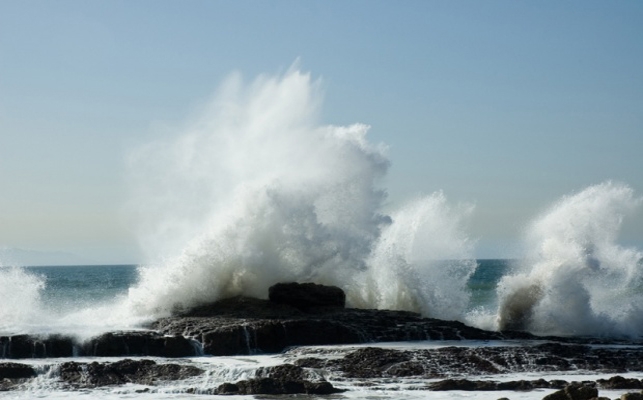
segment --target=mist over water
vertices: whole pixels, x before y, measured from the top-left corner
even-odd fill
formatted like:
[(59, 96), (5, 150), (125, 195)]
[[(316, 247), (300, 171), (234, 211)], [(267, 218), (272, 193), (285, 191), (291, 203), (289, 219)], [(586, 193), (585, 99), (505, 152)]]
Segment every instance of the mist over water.
[(519, 272), (504, 277), (499, 284), (500, 307), (498, 314), (498, 328), (527, 330), (535, 333), (567, 335), (617, 335), (640, 336), (643, 331), (643, 253), (637, 249), (624, 247), (617, 244), (618, 233), (624, 218), (635, 210), (641, 203), (641, 199), (635, 197), (632, 189), (624, 184), (608, 182), (586, 188), (577, 194), (564, 197), (540, 217), (533, 222), (527, 234), (527, 242), (532, 253), (517, 266)]
[[(356, 306), (410, 309), (437, 316), (456, 316), (466, 303), (466, 279), (475, 269), (471, 245), (462, 226), (472, 207), (450, 206), (441, 192), (418, 199), (389, 216), (381, 212), (386, 193), (379, 185), (389, 166), (385, 145), (368, 142), (366, 125), (328, 126), (319, 123), (320, 87), (308, 74), (292, 69), (282, 76), (262, 77), (247, 85), (236, 74), (227, 80), (215, 98), (191, 126), (166, 141), (153, 144), (136, 153), (133, 159), (134, 170), (139, 172), (134, 186), (137, 192), (138, 216), (146, 230), (142, 235), (151, 261), (141, 272), (141, 284), (130, 290), (130, 307), (136, 312), (156, 315), (238, 294), (267, 298), (268, 287), (280, 281), (308, 281), (339, 286), (346, 291), (349, 304)], [(439, 264), (436, 259), (465, 260)]]

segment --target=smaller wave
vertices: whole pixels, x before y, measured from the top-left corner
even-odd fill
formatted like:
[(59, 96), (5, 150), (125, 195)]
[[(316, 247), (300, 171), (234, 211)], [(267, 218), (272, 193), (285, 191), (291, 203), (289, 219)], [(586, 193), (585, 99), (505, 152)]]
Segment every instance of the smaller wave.
[(41, 298), (41, 294), (45, 287), (45, 281), (43, 277), (35, 274), (26, 273), (23, 268), (15, 267), (0, 267), (0, 321), (2, 321), (2, 331), (9, 333), (15, 331), (21, 331), (27, 326), (35, 324), (42, 315)]
[(609, 182), (589, 187), (576, 194), (564, 197), (531, 225), (528, 232), (527, 243), (532, 252), (524, 263), (518, 267), (518, 272), (504, 277), (499, 284), (499, 295), (500, 303), (497, 322), (499, 330), (525, 330), (540, 334), (573, 335), (613, 335), (640, 336), (643, 331), (643, 253), (635, 248), (627, 248), (616, 244), (623, 219), (637, 209), (641, 201), (627, 185)]

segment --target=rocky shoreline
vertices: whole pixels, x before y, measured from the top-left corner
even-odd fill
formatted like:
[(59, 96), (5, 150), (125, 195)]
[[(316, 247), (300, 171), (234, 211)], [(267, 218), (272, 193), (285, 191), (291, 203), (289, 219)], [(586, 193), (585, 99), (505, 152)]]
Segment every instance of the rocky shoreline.
[[(174, 359), (198, 356), (229, 356), (282, 353), (293, 361), (272, 367), (258, 369), (254, 378), (231, 382), (207, 389), (188, 389), (187, 393), (212, 394), (291, 394), (302, 393), (323, 395), (341, 392), (323, 377), (331, 374), (341, 380), (363, 381), (364, 386), (381, 379), (420, 379), (428, 382), (413, 389), (433, 391), (457, 390), (472, 391), (558, 389), (556, 400), (568, 398), (578, 400), (581, 392), (597, 395), (597, 388), (643, 389), (641, 380), (621, 378), (619, 374), (643, 370), (643, 347), (640, 342), (575, 338), (539, 337), (523, 332), (493, 332), (470, 327), (459, 322), (425, 318), (412, 312), (345, 308), (343, 292), (333, 288), (310, 284), (284, 284), (272, 288), (268, 300), (243, 297), (229, 298), (156, 321), (145, 331), (107, 333), (81, 343), (70, 337), (55, 335), (44, 337), (24, 335), (0, 337), (0, 356), (5, 359), (74, 358), (56, 364), (56, 373), (62, 385), (72, 390), (133, 383), (152, 386), (158, 381), (182, 380), (203, 374), (204, 370), (182, 363), (160, 363), (147, 359), (126, 359), (113, 362), (83, 362), (81, 357), (157, 357)], [(346, 348), (341, 356), (327, 357), (304, 354), (296, 357), (297, 346), (332, 345), (350, 345), (424, 340), (441, 341), (494, 341), (494, 346), (445, 346), (433, 348), (399, 349), (376, 347)], [(545, 373), (571, 371), (599, 371), (613, 376), (609, 380), (577, 383), (545, 379), (503, 382), (488, 380), (489, 376), (511, 373)], [(28, 364), (3, 361), (0, 365), (0, 390), (18, 390), (40, 373)], [(476, 376), (487, 377), (481, 380), (471, 379)]]

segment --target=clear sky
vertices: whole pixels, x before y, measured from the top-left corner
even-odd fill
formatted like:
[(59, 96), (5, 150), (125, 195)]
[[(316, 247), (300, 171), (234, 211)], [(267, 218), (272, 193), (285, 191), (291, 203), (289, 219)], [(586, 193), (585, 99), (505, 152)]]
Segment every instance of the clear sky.
[[(48, 252), (68, 252), (95, 263), (139, 262), (136, 237), (122, 210), (128, 198), (125, 161), (128, 151), (153, 137), (159, 126), (176, 126), (211, 96), (225, 77), (237, 70), (249, 81), (260, 73), (281, 74), (298, 58), (301, 68), (324, 82), (323, 122), (340, 125), (359, 122), (371, 125), (370, 140), (389, 144), (391, 165), (386, 182), (391, 207), (413, 196), (443, 190), (451, 201), (476, 203), (469, 234), (478, 239), (478, 257), (511, 257), (524, 225), (561, 196), (609, 179), (629, 184), (639, 196), (643, 194), (643, 2), (637, 1), (188, 1), (54, 1), (0, 0), (0, 246)], [(625, 224), (620, 242), (643, 248), (643, 219), (640, 212)]]

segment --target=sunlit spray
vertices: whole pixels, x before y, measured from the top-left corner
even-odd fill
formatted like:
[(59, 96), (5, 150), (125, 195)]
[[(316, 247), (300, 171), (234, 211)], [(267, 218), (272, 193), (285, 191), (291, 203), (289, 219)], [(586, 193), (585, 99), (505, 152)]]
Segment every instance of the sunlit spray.
[(466, 304), (466, 279), (475, 269), (471, 243), (464, 232), (464, 221), (472, 209), (467, 206), (450, 206), (441, 192), (419, 199), (388, 216), (381, 209), (386, 194), (380, 183), (389, 166), (386, 146), (368, 142), (366, 125), (328, 126), (318, 123), (321, 96), (320, 83), (311, 79), (310, 75), (293, 68), (281, 76), (261, 77), (246, 85), (238, 75), (233, 75), (195, 121), (175, 136), (147, 145), (132, 155), (137, 219), (142, 222), (143, 244), (151, 260), (141, 271), (141, 283), (130, 290), (129, 306), (133, 312), (148, 315), (161, 315), (225, 297), (240, 294), (265, 298), (270, 285), (282, 281), (308, 281), (339, 286), (346, 291), (349, 304), (354, 306), (411, 309), (430, 315), (454, 317), (462, 313)]
[(623, 219), (641, 205), (641, 199), (634, 196), (633, 189), (623, 184), (607, 182), (587, 188), (576, 194), (564, 197), (533, 223), (528, 230), (527, 242), (532, 254), (519, 267), (519, 273), (503, 277), (499, 285), (500, 306), (498, 316), (498, 329), (519, 329), (545, 334), (582, 335), (639, 335), (643, 326), (643, 253), (636, 249), (620, 246), (617, 241)]

